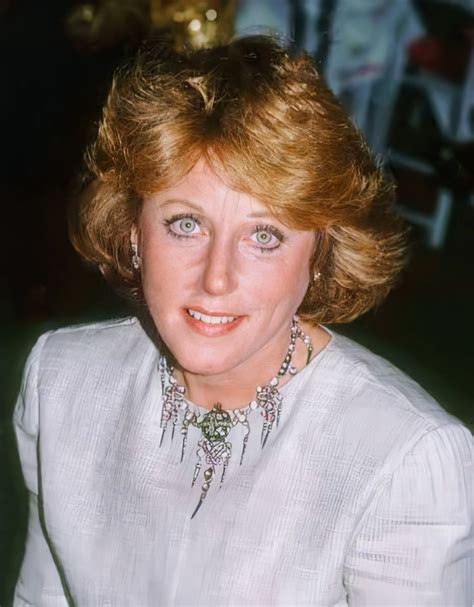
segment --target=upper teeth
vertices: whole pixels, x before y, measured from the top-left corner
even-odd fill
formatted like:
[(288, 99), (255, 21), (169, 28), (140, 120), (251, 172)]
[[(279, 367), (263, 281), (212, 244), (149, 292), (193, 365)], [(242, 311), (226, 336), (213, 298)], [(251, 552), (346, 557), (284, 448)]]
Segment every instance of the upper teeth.
[(196, 311), (188, 308), (188, 313), (194, 318), (202, 322), (210, 324), (215, 324), (228, 323), (234, 321), (236, 317), (228, 316), (210, 316)]

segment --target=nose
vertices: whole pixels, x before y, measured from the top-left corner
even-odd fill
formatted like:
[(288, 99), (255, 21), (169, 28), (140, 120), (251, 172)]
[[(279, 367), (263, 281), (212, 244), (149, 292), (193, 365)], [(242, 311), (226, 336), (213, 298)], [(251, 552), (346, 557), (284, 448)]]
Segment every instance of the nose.
[(233, 292), (237, 285), (234, 248), (232, 241), (228, 239), (216, 237), (209, 242), (207, 253), (204, 263), (203, 280), (203, 286), (206, 292), (212, 295), (224, 295)]

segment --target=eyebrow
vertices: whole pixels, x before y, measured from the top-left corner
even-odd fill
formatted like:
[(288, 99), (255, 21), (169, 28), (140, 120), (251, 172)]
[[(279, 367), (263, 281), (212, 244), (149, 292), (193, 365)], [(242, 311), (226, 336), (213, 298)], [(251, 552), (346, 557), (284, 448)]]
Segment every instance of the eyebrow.
[[(199, 205), (191, 201), (184, 199), (168, 199), (159, 205), (161, 209), (162, 208), (171, 204), (179, 204), (190, 207), (199, 212), (205, 214), (204, 209)], [(261, 218), (271, 218), (275, 219), (274, 215), (271, 214), (270, 211), (262, 210), (263, 211), (258, 211), (248, 214), (247, 217), (252, 219)]]
[(251, 213), (246, 217), (253, 218), (269, 218), (276, 219), (275, 216), (268, 211), (261, 211), (257, 212)]
[(179, 204), (190, 207), (202, 213), (204, 213), (204, 211), (202, 207), (197, 204), (185, 199), (167, 199), (167, 200), (160, 204), (159, 205), (160, 209), (171, 204)]

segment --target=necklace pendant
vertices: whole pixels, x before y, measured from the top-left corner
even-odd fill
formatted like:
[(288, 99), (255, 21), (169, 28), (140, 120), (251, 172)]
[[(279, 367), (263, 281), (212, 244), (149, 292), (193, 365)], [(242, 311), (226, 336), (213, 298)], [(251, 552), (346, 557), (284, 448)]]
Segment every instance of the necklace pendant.
[(245, 453), (247, 448), (247, 444), (249, 440), (250, 431), (250, 427), (246, 416), (244, 416), (244, 421), (243, 419), (241, 423), (245, 426), (245, 432), (243, 440), (242, 450), (240, 460), (240, 465), (242, 465)]
[(226, 439), (233, 425), (230, 414), (222, 409), (221, 403), (216, 403), (210, 412), (205, 414), (200, 424), (201, 430), (204, 438), (209, 441), (221, 441)]
[(206, 496), (217, 467), (222, 466), (222, 473), (219, 486), (222, 486), (229, 461), (232, 454), (232, 444), (226, 439), (233, 426), (232, 420), (230, 414), (222, 409), (221, 403), (216, 403), (210, 412), (205, 414), (203, 418), (200, 422), (195, 421), (195, 425), (201, 429), (202, 437), (198, 444), (198, 449), (197, 453), (199, 460), (196, 465), (193, 477), (192, 485), (194, 485), (199, 475), (201, 467), (201, 461), (203, 458), (210, 467), (204, 471), (204, 482), (202, 486), (202, 493), (198, 504), (191, 518), (193, 518), (201, 506)]
[(278, 382), (277, 378), (274, 378), (269, 384), (264, 387), (258, 387), (256, 397), (258, 404), (262, 411), (262, 415), (264, 419), (261, 438), (261, 444), (262, 448), (265, 446), (274, 423), (279, 424), (281, 409), (282, 398), (278, 390)]
[(161, 447), (168, 424), (171, 420), (172, 426), (172, 433), (171, 440), (173, 440), (178, 419), (179, 416), (178, 409), (184, 407), (184, 398), (185, 388), (179, 385), (171, 374), (173, 370), (172, 367), (169, 371), (169, 385), (164, 388), (164, 380), (165, 369), (163, 366), (162, 368), (163, 403), (160, 424), (162, 431), (160, 442)]
[(199, 475), (199, 474), (201, 467), (201, 463), (202, 462), (198, 461), (195, 466), (192, 482), (192, 484), (191, 486), (193, 487)]
[(270, 430), (267, 420), (263, 422), (261, 437), (261, 445), (262, 449), (263, 449), (267, 441)]
[(198, 503), (192, 515), (191, 516), (191, 520), (196, 515), (202, 504), (206, 496), (213, 478), (215, 474), (215, 470), (211, 467), (204, 471), (204, 482), (202, 486), (202, 492)]
[(184, 417), (183, 423), (181, 429), (182, 439), (181, 462), (183, 461), (184, 456), (187, 443), (189, 427), (191, 425), (196, 425), (197, 415), (191, 411), (187, 411)]

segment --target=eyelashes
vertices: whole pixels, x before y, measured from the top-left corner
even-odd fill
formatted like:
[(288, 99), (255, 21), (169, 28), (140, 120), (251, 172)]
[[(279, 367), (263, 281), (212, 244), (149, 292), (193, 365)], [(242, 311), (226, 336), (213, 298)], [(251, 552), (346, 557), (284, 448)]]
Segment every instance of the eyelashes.
[(274, 226), (270, 225), (257, 225), (254, 229), (252, 235), (254, 241), (255, 241), (262, 252), (270, 252), (280, 247), (280, 246), (285, 240), (285, 238), (281, 231)]
[[(168, 234), (174, 238), (181, 240), (195, 238), (201, 233), (202, 222), (198, 216), (191, 213), (184, 213), (174, 215), (163, 222)], [(285, 241), (285, 237), (281, 231), (273, 225), (267, 224), (258, 224), (252, 230), (250, 240), (260, 252), (271, 252), (277, 249)]]
[(200, 228), (201, 224), (199, 218), (195, 215), (187, 213), (175, 215), (170, 218), (165, 220), (164, 224), (168, 233), (175, 238), (180, 239), (191, 238), (197, 234), (195, 230), (196, 228)]

